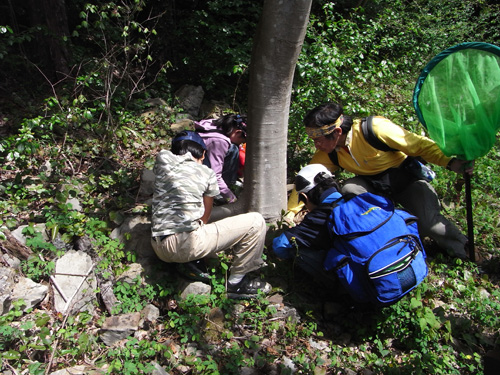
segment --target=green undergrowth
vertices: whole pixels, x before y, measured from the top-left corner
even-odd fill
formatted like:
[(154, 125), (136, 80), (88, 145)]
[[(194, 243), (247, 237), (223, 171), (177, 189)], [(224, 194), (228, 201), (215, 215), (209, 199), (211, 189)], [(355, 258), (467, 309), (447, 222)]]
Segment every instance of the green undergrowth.
[[(256, 368), (260, 373), (295, 374), (340, 374), (370, 370), (375, 374), (483, 374), (485, 353), (499, 347), (500, 216), (498, 199), (500, 195), (500, 142), (485, 156), (477, 160), (471, 182), (473, 222), (468, 221), (463, 177), (436, 166), (437, 178), (432, 183), (441, 199), (444, 213), (465, 233), (472, 226), (479, 263), (452, 259), (440, 253), (433, 243), (425, 240), (430, 274), (418, 288), (394, 305), (379, 310), (354, 304), (337, 286), (326, 287), (318, 285), (288, 263), (276, 260), (267, 248), (264, 275), (273, 285), (272, 297), (246, 301), (232, 301), (225, 298), (225, 283), (230, 260), (223, 256), (211, 269), (211, 294), (178, 299), (179, 275), (160, 261), (148, 277), (112, 285), (117, 299), (114, 314), (133, 314), (152, 304), (160, 310), (159, 319), (114, 347), (107, 347), (98, 337), (108, 313), (102, 303), (96, 301), (95, 314), (83, 313), (71, 317), (54, 312), (47, 301), (28, 309), (22, 300), (14, 301), (11, 310), (0, 316), (0, 355), (2, 370), (14, 373), (44, 374), (67, 367), (87, 364), (111, 374), (127, 375), (152, 373), (154, 362), (171, 374), (240, 374), (242, 367)], [(139, 199), (141, 170), (152, 167), (157, 150), (167, 147), (174, 132), (171, 128), (179, 111), (167, 77), (200, 79), (207, 89), (235, 103), (235, 98), (219, 92), (238, 92), (238, 97), (246, 97), (250, 49), (260, 7), (248, 12), (248, 3), (240, 0), (196, 2), (194, 13), (189, 2), (176, 2), (185, 17), (170, 17), (174, 2), (164, 2), (166, 22), (157, 22), (153, 9), (159, 2), (141, 1), (82, 5), (72, 20), (81, 24), (75, 28), (72, 41), (78, 68), (66, 81), (53, 85), (41, 101), (28, 97), (30, 116), (24, 109), (0, 119), (9, 128), (0, 139), (0, 241), (6, 241), (10, 232), (23, 225), (32, 256), (20, 263), (19, 274), (48, 285), (58, 257), (81, 240), (90, 240), (97, 270), (104, 279), (120, 276), (138, 258), (109, 234), (129, 215), (150, 213), (150, 207)], [(315, 1), (292, 89), (288, 135), (288, 182), (310, 159), (314, 147), (303, 131), (302, 120), (307, 110), (325, 101), (338, 101), (354, 116), (383, 115), (410, 130), (425, 134), (411, 107), (412, 88), (422, 68), (439, 51), (470, 38), (498, 44), (499, 6), (481, 1), (374, 1), (355, 8), (348, 2)], [(12, 28), (1, 27), (0, 60), (19, 66), (22, 39)], [(164, 49), (180, 52), (182, 58), (153, 64), (159, 53), (155, 43), (165, 43)], [(216, 53), (200, 53), (209, 30)], [(284, 225), (281, 221), (268, 231), (272, 239)], [(149, 99), (164, 99), (152, 108)], [(237, 103), (238, 112), (245, 113), (245, 106)], [(339, 181), (350, 176), (340, 173)], [(221, 65), (221, 56), (230, 57)], [(23, 92), (14, 86), (10, 92)], [(194, 39), (201, 44), (193, 49)], [(28, 78), (26, 88), (34, 85)]]
[[(379, 374), (482, 374), (484, 353), (498, 346), (500, 324), (497, 318), (500, 312), (499, 293), (498, 226), (498, 144), (487, 157), (477, 161), (472, 183), (472, 198), (474, 202), (474, 231), (477, 249), (485, 260), (481, 265), (448, 258), (437, 251), (428, 241), (430, 275), (421, 286), (398, 303), (380, 310), (356, 305), (336, 288), (324, 289), (294, 270), (293, 265), (279, 261), (267, 252), (269, 266), (264, 274), (274, 287), (273, 293), (283, 295), (283, 304), (275, 304), (264, 298), (239, 303), (225, 298), (225, 280), (230, 261), (223, 257), (212, 269), (212, 294), (184, 299), (178, 299), (178, 275), (159, 263), (156, 272), (143, 282), (139, 279), (114, 284), (114, 291), (119, 301), (113, 314), (137, 313), (150, 303), (160, 308), (160, 318), (140, 336), (130, 338), (122, 345), (109, 349), (96, 336), (107, 314), (98, 304), (96, 315), (83, 313), (73, 317), (63, 316), (41, 306), (23, 311), (22, 301), (16, 302), (12, 311), (0, 317), (0, 349), (3, 363), (19, 371), (27, 369), (34, 374), (82, 363), (91, 358), (95, 366), (104, 368), (109, 373), (132, 374), (151, 373), (154, 361), (174, 375), (188, 369), (194, 374), (237, 374), (241, 367), (253, 367), (265, 372), (277, 367), (283, 373), (326, 374), (350, 369), (357, 372), (365, 368)], [(92, 242), (98, 264), (97, 269), (105, 276), (118, 276), (136, 259), (135, 254), (125, 252), (121, 243), (110, 238), (111, 231), (129, 214), (149, 212), (149, 207), (136, 203), (139, 186), (139, 168), (149, 163), (154, 150), (167, 145), (170, 131), (167, 125), (131, 115), (129, 137), (125, 143), (115, 138), (113, 147), (105, 152), (93, 150), (93, 142), (86, 143), (67, 132), (64, 137), (54, 135), (48, 125), (54, 118), (25, 122), (16, 135), (2, 140), (1, 223), (4, 233), (24, 223), (27, 245), (35, 254), (21, 264), (21, 273), (37, 282), (48, 283), (56, 259), (79, 238), (88, 237)], [(465, 232), (467, 228), (464, 184), (457, 175), (436, 167), (437, 177), (433, 184), (443, 199), (445, 211)], [(300, 317), (278, 315), (284, 305), (296, 309)], [(148, 156), (136, 147), (147, 139), (151, 148)], [(73, 210), (71, 198), (77, 198), (83, 208), (79, 211)], [(325, 315), (325, 305), (336, 305), (335, 313)], [(48, 238), (41, 235), (39, 225), (43, 223), (49, 234)], [(218, 310), (223, 319), (214, 323), (212, 316)], [(54, 147), (65, 155), (53, 152)], [(96, 136), (91, 132), (87, 139)]]

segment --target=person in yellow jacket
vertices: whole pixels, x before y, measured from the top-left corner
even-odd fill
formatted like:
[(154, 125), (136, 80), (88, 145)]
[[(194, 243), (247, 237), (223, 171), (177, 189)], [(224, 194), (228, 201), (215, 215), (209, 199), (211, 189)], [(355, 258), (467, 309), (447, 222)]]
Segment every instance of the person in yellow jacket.
[[(389, 151), (373, 146), (361, 129), (362, 120), (344, 114), (342, 106), (337, 103), (324, 103), (307, 113), (304, 120), (307, 135), (312, 139), (317, 150), (309, 164), (322, 164), (331, 172), (341, 169), (354, 173), (355, 177), (346, 180), (341, 190), (342, 194), (360, 194), (368, 191), (372, 193), (389, 196), (419, 219), (418, 224), (421, 236), (432, 238), (438, 246), (452, 255), (462, 258), (467, 258), (467, 237), (453, 224), (440, 213), (441, 207), (437, 194), (429, 182), (432, 177), (421, 172), (429, 172), (428, 168), (418, 160), (445, 167), (457, 173), (472, 173), (475, 163), (445, 156), (435, 142), (428, 138), (410, 132), (383, 117), (375, 116), (371, 119), (371, 129), (378, 142), (386, 146)], [(292, 218), (304, 206), (299, 201), (295, 188), (288, 201), (288, 218)]]

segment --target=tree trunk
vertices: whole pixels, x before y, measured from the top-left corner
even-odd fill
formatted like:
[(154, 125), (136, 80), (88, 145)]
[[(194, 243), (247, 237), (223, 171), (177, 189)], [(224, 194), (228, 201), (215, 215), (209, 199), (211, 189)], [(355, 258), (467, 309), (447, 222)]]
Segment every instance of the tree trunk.
[(5, 252), (19, 259), (24, 260), (28, 259), (33, 253), (31, 249), (21, 243), (13, 236), (9, 230), (5, 229), (2, 231), (6, 238), (5, 240), (0, 239), (0, 255)]
[(247, 150), (243, 196), (235, 204), (219, 207), (214, 213), (216, 218), (222, 210), (227, 214), (251, 211), (259, 212), (270, 222), (277, 220), (286, 206), (287, 197), (286, 184), (286, 170), (287, 132), (291, 94), (294, 72), (306, 32), (312, 0), (291, 0), (285, 1), (265, 0), (264, 7), (254, 40), (250, 71)]

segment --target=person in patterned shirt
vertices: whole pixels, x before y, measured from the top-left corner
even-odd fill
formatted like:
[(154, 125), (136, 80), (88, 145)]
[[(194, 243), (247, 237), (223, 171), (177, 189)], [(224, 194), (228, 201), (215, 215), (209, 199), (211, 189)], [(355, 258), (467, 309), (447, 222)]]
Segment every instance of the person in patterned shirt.
[(155, 187), (152, 206), (152, 246), (158, 257), (165, 262), (183, 264), (196, 273), (195, 261), (208, 257), (212, 257), (218, 252), (233, 249), (234, 256), (228, 280), (227, 294), (229, 298), (253, 298), (260, 292), (268, 293), (272, 287), (263, 280), (249, 278), (248, 273), (259, 269), (265, 265), (262, 257), (266, 232), (266, 223), (261, 214), (254, 212), (242, 214), (209, 223), (214, 197), (220, 193), (214, 171), (202, 164), (207, 150), (202, 138), (196, 133), (191, 131), (183, 131), (173, 139), (171, 151), (162, 149), (157, 156), (154, 168), (155, 178)]

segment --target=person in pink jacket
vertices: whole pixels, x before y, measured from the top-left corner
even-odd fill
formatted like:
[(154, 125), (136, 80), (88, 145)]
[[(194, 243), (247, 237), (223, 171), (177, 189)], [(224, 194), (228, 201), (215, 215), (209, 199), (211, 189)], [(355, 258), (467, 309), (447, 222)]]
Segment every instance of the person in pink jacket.
[(238, 114), (228, 114), (218, 119), (208, 119), (195, 122), (195, 129), (203, 139), (207, 148), (207, 156), (203, 163), (208, 166), (215, 172), (220, 192), (220, 194), (215, 200), (216, 204), (232, 203), (236, 201), (237, 197), (230, 188), (237, 180), (240, 167), (239, 149), (241, 144), (246, 141), (246, 117)]

